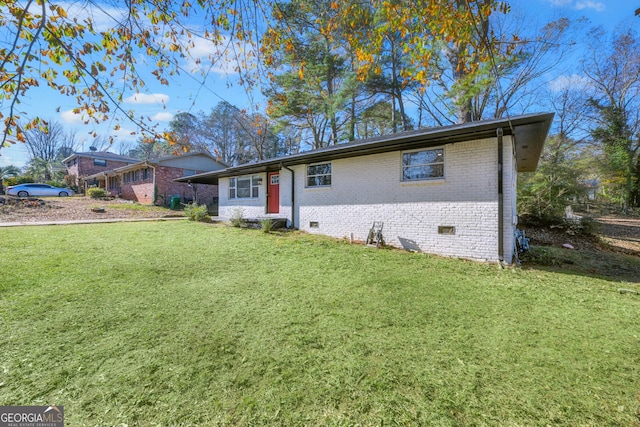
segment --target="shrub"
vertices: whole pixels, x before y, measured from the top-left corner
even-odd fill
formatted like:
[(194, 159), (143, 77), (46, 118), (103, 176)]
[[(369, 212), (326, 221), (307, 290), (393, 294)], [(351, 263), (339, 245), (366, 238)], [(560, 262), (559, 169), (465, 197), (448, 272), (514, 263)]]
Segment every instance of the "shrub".
[(87, 195), (92, 198), (95, 199), (99, 199), (107, 196), (106, 190), (102, 188), (94, 187), (87, 189)]
[(235, 227), (241, 227), (243, 226), (245, 222), (243, 218), (244, 214), (244, 210), (241, 208), (236, 208), (232, 213), (230, 220), (231, 225)]
[(18, 185), (24, 183), (30, 183), (35, 182), (34, 178), (28, 175), (23, 175), (21, 176), (13, 177), (9, 177), (4, 180), (5, 185), (7, 186), (11, 186)]
[(536, 265), (543, 266), (558, 266), (562, 264), (562, 260), (558, 258), (552, 249), (547, 247), (543, 247), (533, 246), (524, 254), (520, 258), (523, 262)]
[(270, 233), (272, 229), (273, 223), (271, 219), (267, 218), (265, 219), (260, 220), (261, 227), (264, 232), (266, 233)]
[(598, 228), (598, 224), (593, 217), (585, 216), (580, 218), (581, 233), (588, 236), (592, 236), (596, 234)]
[(597, 232), (598, 224), (593, 217), (584, 216), (574, 220), (560, 217), (537, 217), (525, 215), (519, 218), (519, 223), (527, 226), (536, 227), (549, 227), (564, 231), (565, 232), (570, 235), (594, 236)]
[(68, 185), (65, 184), (67, 183), (63, 181), (51, 180), (52, 181), (47, 181), (46, 183), (55, 187), (64, 188)]
[(209, 220), (208, 210), (206, 205), (199, 205), (195, 203), (186, 204), (184, 210), (185, 215), (189, 220), (201, 222), (205, 222)]

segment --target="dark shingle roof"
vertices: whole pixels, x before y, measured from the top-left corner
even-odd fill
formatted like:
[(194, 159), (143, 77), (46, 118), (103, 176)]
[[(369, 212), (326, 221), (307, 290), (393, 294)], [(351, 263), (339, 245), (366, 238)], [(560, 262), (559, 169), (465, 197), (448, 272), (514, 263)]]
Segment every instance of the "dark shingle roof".
[(64, 159), (63, 163), (73, 159), (77, 157), (86, 157), (98, 159), (111, 160), (115, 160), (124, 162), (135, 163), (141, 160), (129, 157), (106, 151), (101, 152), (97, 151), (90, 151), (88, 152), (75, 152), (70, 156)]
[(422, 148), (437, 145), (495, 137), (497, 129), (501, 129), (505, 135), (512, 135), (515, 140), (515, 150), (518, 172), (525, 172), (535, 170), (554, 115), (553, 113), (538, 113), (507, 118), (495, 119), (466, 123), (442, 127), (427, 128), (387, 135), (340, 144), (278, 158), (264, 160), (177, 179), (174, 181), (183, 182), (190, 181), (194, 183), (217, 183), (219, 177), (224, 177), (275, 170), (285, 166), (331, 160), (393, 151)]

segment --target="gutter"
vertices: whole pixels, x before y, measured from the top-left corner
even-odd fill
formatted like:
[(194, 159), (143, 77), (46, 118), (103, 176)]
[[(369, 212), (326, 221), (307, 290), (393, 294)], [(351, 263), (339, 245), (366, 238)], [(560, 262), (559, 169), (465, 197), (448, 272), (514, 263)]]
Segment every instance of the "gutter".
[(504, 228), (503, 230), (504, 223), (503, 200), (503, 161), (504, 163), (503, 154), (503, 128), (497, 128), (496, 131), (498, 146), (498, 254), (500, 263), (504, 261)]
[(294, 170), (293, 170), (287, 166), (285, 166), (283, 162), (280, 162), (280, 167), (290, 171), (291, 175), (291, 228), (295, 230), (295, 174)]
[(150, 164), (146, 161), (145, 160), (145, 165), (153, 169), (153, 192), (152, 205), (156, 205), (157, 200), (157, 196), (156, 177), (156, 168)]

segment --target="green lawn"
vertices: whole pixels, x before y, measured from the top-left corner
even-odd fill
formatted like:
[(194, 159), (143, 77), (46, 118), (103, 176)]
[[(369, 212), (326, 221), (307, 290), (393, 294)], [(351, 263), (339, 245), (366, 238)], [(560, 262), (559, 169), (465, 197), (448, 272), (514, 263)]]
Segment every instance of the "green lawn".
[(281, 235), (193, 222), (156, 222), (0, 229), (0, 405), (64, 405), (67, 426), (283, 425), (568, 426), (640, 426), (640, 295), (618, 293), (620, 287), (640, 290), (640, 285), (542, 270), (515, 269), (389, 250), (377, 250), (324, 238), (292, 233)]

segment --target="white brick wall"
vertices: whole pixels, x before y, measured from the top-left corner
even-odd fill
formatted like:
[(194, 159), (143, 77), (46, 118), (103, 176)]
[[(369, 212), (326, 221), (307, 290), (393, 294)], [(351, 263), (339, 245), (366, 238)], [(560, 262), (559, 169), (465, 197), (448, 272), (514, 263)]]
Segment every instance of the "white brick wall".
[(273, 214), (267, 214), (267, 173), (252, 174), (262, 176), (262, 183), (259, 188), (259, 197), (248, 199), (229, 199), (229, 178), (219, 178), (219, 218), (223, 220), (228, 220), (236, 215), (236, 210), (241, 210), (243, 218), (266, 218), (270, 217), (277, 218), (291, 218), (291, 187), (290, 172), (283, 170), (280, 173), (280, 206), (279, 213)]
[[(401, 180), (401, 152), (394, 152), (336, 160), (332, 161), (332, 185), (328, 188), (305, 188), (306, 164), (291, 167), (295, 172), (294, 226), (304, 231), (337, 237), (365, 241), (373, 221), (384, 221), (383, 237), (388, 245), (442, 255), (481, 260), (498, 261), (498, 216), (497, 139), (482, 140), (445, 145), (445, 180), (406, 183)], [(504, 141), (504, 238), (505, 260), (510, 262), (513, 246), (513, 221), (515, 205), (515, 166), (513, 161), (511, 139), (505, 136)], [(264, 174), (259, 199), (238, 201), (228, 199), (228, 179), (220, 179), (220, 217), (230, 218), (235, 208), (242, 207), (245, 217), (266, 217), (266, 174)], [(291, 173), (283, 168), (280, 174), (280, 213), (272, 216), (291, 218)], [(438, 234), (438, 226), (455, 226), (455, 235)], [(317, 227), (311, 227), (311, 222), (317, 222)]]
[(262, 183), (259, 188), (259, 197), (248, 199), (229, 199), (229, 178), (219, 178), (219, 217), (224, 220), (228, 220), (236, 215), (236, 211), (241, 211), (244, 218), (258, 218), (264, 216), (266, 211), (266, 196), (265, 192), (266, 186), (266, 173), (256, 174), (262, 177)]

